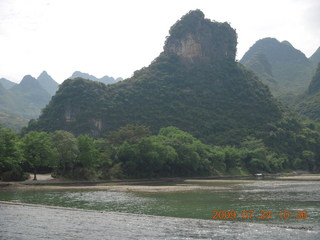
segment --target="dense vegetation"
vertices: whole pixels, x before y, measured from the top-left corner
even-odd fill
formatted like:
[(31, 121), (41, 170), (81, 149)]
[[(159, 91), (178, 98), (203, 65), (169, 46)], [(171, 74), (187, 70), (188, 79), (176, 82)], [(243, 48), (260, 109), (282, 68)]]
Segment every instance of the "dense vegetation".
[(215, 144), (234, 143), (253, 132), (262, 131), (267, 124), (280, 120), (282, 116), (282, 111), (265, 86), (258, 82), (254, 75), (234, 62), (228, 61), (206, 65), (197, 65), (187, 68), (174, 56), (161, 56), (152, 65), (135, 73), (134, 77), (112, 86), (107, 86), (94, 82), (78, 79), (65, 81), (37, 121), (31, 122), (28, 130), (52, 131), (61, 129), (72, 132), (76, 135), (85, 134), (97, 137), (106, 132), (112, 131), (124, 125), (131, 124), (150, 126), (152, 133), (157, 132), (160, 128), (173, 125), (198, 137), (207, 142)]
[(294, 106), (295, 110), (300, 114), (305, 116), (315, 121), (319, 122), (320, 120), (320, 64), (319, 62), (317, 70), (310, 84), (308, 91), (303, 95), (298, 98)]
[[(270, 133), (270, 137), (265, 142), (261, 139), (248, 136), (237, 145), (216, 146), (205, 144), (190, 134), (172, 126), (163, 128), (156, 134), (152, 135), (147, 127), (141, 126), (128, 125), (110, 133), (104, 138), (94, 139), (86, 134), (75, 137), (72, 133), (60, 130), (51, 133), (31, 131), (21, 137), (9, 129), (0, 127), (0, 176), (2, 180), (22, 180), (26, 178), (25, 172), (33, 172), (35, 180), (37, 172), (53, 172), (55, 176), (61, 176), (69, 178), (85, 180), (124, 178), (144, 178), (182, 176), (207, 176), (231, 174), (245, 174), (261, 172), (272, 173), (295, 169), (314, 171), (320, 171), (320, 128), (312, 123), (306, 123), (299, 133), (286, 131), (287, 125), (298, 124), (295, 122), (283, 123), (282, 128)], [(281, 141), (286, 141), (285, 149), (270, 148), (265, 144), (268, 142), (276, 146)]]

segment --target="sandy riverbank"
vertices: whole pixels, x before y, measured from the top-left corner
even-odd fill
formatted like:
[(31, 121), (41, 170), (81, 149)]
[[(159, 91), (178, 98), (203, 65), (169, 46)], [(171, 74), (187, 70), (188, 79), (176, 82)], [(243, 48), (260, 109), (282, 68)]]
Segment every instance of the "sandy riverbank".
[(288, 182), (296, 183), (297, 181), (302, 182), (320, 181), (320, 174), (305, 174), (297, 176), (288, 176), (278, 177), (272, 180), (269, 179), (265, 180), (259, 180), (215, 179), (182, 179), (176, 182), (162, 180), (156, 181), (141, 180), (133, 181), (111, 181), (102, 183), (100, 182), (77, 182), (63, 181), (51, 178), (51, 175), (38, 175), (38, 181), (26, 180), (28, 181), (20, 182), (0, 183), (0, 190), (97, 190), (120, 191), (147, 192), (177, 191), (191, 191), (208, 189), (213, 190), (218, 190), (225, 189), (225, 187), (217, 186), (211, 186), (199, 185), (205, 182), (209, 184), (213, 183), (240, 184), (251, 183), (259, 181), (265, 181), (277, 183), (285, 181)]
[(299, 179), (304, 180), (320, 180), (320, 174), (301, 174), (303, 175), (291, 176), (285, 176), (277, 177), (277, 179), (288, 180), (286, 179), (291, 180), (301, 180)]
[(172, 191), (188, 191), (197, 190), (201, 189), (201, 186), (190, 185), (162, 186), (154, 186), (132, 185), (106, 185), (100, 184), (92, 186), (92, 185), (88, 186), (84, 185), (78, 186), (71, 185), (73, 186), (45, 185), (31, 185), (15, 184), (10, 185), (2, 187), (0, 189), (7, 190), (97, 190), (120, 191), (128, 191), (145, 192), (149, 192)]

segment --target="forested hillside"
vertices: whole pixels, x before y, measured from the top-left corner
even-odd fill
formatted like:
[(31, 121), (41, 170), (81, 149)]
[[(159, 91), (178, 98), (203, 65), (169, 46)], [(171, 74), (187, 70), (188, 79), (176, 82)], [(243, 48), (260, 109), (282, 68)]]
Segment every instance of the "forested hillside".
[(297, 112), (315, 121), (320, 121), (320, 64), (319, 62), (317, 70), (311, 82), (307, 92), (296, 101), (296, 105), (294, 107)]
[(52, 131), (60, 129), (70, 131), (77, 135), (85, 133), (95, 137), (128, 124), (149, 125), (153, 133), (161, 128), (172, 125), (214, 144), (231, 143), (239, 142), (244, 136), (260, 131), (264, 131), (268, 124), (279, 121), (282, 117), (282, 111), (277, 103), (272, 97), (267, 87), (260, 83), (253, 74), (235, 62), (236, 46), (236, 32), (226, 23), (213, 22), (205, 18), (202, 12), (198, 10), (189, 13), (181, 18), (170, 30), (170, 35), (167, 39), (162, 53), (147, 67), (135, 72), (134, 77), (110, 86), (106, 86), (82, 79), (68, 80), (63, 83), (57, 93), (37, 121), (31, 123), (29, 129)]

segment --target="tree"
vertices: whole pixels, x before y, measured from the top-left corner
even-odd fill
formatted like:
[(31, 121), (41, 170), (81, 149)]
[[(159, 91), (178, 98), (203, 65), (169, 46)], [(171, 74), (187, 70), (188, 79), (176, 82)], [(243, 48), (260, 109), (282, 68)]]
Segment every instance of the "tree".
[(243, 150), (234, 146), (217, 146), (219, 147), (214, 147), (214, 157), (219, 159), (220, 165), (220, 170), (224, 170), (229, 173), (233, 170), (240, 169), (241, 167), (241, 161), (243, 157), (244, 153)]
[(56, 130), (52, 135), (52, 140), (57, 150), (58, 155), (57, 160), (58, 158), (57, 165), (57, 171), (63, 175), (65, 175), (67, 171), (68, 170), (72, 170), (76, 161), (77, 156), (79, 152), (78, 146), (77, 144), (77, 140), (73, 134), (62, 130)]
[(138, 141), (144, 137), (152, 135), (148, 127), (144, 126), (136, 125), (130, 125), (130, 124), (123, 127), (122, 127), (116, 131), (110, 132), (107, 136), (108, 141), (112, 144), (118, 146), (125, 142), (126, 141), (130, 143), (137, 143)]
[(183, 175), (208, 174), (209, 172), (209, 159), (210, 155), (208, 151), (208, 145), (203, 144), (202, 142), (194, 137), (190, 134), (172, 126), (160, 129), (159, 136), (162, 136), (166, 138), (165, 142), (174, 149), (178, 156), (176, 160), (172, 163), (172, 167), (177, 175)]
[(20, 152), (18, 148), (18, 138), (17, 134), (12, 131), (11, 129), (7, 128), (3, 128), (0, 123), (0, 177), (5, 180), (21, 180), (25, 177), (22, 175), (24, 175), (23, 171), (20, 166), (21, 160), (22, 160)]
[[(112, 174), (117, 172), (117, 170), (121, 170), (121, 166), (115, 167), (114, 171), (111, 171), (111, 168), (114, 168), (113, 164), (115, 160), (116, 152), (116, 147), (112, 145), (105, 139), (99, 138), (101, 139), (96, 139), (94, 142), (96, 148), (98, 152), (98, 157), (96, 169), (97, 170), (99, 171), (99, 176), (103, 178), (108, 178), (113, 177)], [(119, 176), (122, 174), (118, 175)]]
[(49, 167), (54, 165), (56, 157), (56, 150), (52, 142), (51, 136), (44, 132), (39, 132), (31, 131), (24, 136), (21, 140), (21, 147), (24, 159), (30, 164), (34, 171), (34, 179), (32, 180), (37, 180), (36, 174), (39, 167)]
[(162, 136), (156, 135), (158, 136), (152, 136), (144, 138), (139, 142), (137, 146), (139, 151), (139, 164), (138, 169), (142, 170), (144, 174), (150, 177), (167, 176), (172, 176), (174, 168), (172, 170), (173, 163), (177, 160), (178, 156), (176, 152), (173, 147), (172, 147), (166, 143), (166, 138)]
[(117, 158), (117, 162), (121, 163), (124, 173), (128, 176), (138, 176), (140, 173), (137, 171), (139, 163), (138, 164), (139, 158), (139, 151), (137, 145), (138, 144), (131, 144), (127, 142), (125, 142), (118, 148), (116, 158)]
[(316, 163), (315, 156), (314, 152), (306, 150), (302, 152), (302, 159), (307, 165), (309, 170), (311, 171), (315, 171), (316, 167)]
[(87, 135), (82, 135), (77, 138), (77, 140), (79, 153), (78, 156), (78, 163), (80, 163), (81, 167), (88, 168), (94, 168), (98, 161), (99, 153), (96, 147), (93, 139)]
[(245, 156), (243, 159), (246, 168), (251, 172), (263, 171), (264, 172), (278, 172), (283, 170), (288, 161), (287, 157), (284, 155), (280, 155), (274, 152), (267, 148), (261, 139), (257, 139), (253, 137), (247, 137), (241, 144), (245, 152)]

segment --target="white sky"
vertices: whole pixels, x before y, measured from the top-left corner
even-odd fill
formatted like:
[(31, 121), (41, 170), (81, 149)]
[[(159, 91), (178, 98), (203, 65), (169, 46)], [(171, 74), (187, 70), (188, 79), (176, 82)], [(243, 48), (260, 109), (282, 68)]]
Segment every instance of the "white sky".
[(0, 0), (0, 78), (4, 77), (12, 81), (19, 82), (25, 74), (30, 74), (36, 78), (45, 69), (59, 84), (77, 70), (101, 77), (105, 75), (126, 78), (132, 76), (134, 71), (150, 64), (152, 60), (158, 56), (163, 49), (164, 42), (171, 26), (179, 19), (190, 10), (198, 9), (202, 10), (207, 18), (221, 22), (229, 22), (238, 34), (238, 60), (258, 40), (265, 37), (274, 37), (280, 41), (287, 40), (296, 48), (302, 51), (308, 57), (313, 54), (320, 45), (320, 0)]

